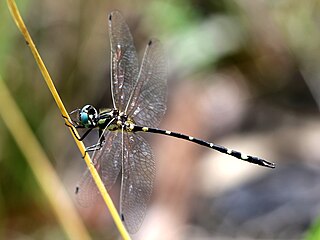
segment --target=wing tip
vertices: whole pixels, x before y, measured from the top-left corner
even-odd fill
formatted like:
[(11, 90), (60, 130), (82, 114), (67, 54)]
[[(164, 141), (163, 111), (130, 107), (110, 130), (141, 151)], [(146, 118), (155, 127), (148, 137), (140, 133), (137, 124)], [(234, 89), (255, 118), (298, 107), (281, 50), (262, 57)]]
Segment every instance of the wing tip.
[(156, 44), (160, 44), (160, 41), (156, 38), (151, 38), (148, 43), (148, 47), (149, 46)]
[(108, 15), (109, 22), (110, 21), (112, 21), (113, 16), (116, 15), (122, 16), (121, 12), (117, 10), (115, 10), (111, 11)]

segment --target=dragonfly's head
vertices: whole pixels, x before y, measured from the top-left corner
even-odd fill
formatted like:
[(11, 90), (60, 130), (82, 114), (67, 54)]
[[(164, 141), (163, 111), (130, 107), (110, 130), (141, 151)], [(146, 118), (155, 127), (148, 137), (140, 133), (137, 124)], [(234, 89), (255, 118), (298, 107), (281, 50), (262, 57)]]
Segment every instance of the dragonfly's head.
[(99, 120), (99, 116), (98, 112), (93, 106), (89, 105), (85, 105), (79, 112), (79, 120), (80, 124), (86, 128), (92, 128), (96, 127)]

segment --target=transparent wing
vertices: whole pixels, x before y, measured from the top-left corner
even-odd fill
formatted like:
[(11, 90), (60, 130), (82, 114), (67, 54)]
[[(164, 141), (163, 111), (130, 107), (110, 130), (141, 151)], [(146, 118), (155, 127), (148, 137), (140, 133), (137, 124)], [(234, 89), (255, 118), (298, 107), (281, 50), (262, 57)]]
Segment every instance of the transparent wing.
[(137, 82), (128, 102), (126, 113), (133, 118), (137, 125), (138, 124), (144, 126), (157, 127), (166, 110), (167, 88), (167, 67), (162, 46), (158, 40), (152, 39), (149, 42), (145, 51)]
[(101, 175), (100, 176), (105, 185), (108, 190), (113, 186), (120, 172), (121, 168), (122, 136), (120, 131), (106, 131), (105, 136), (106, 142), (100, 150), (96, 151), (93, 157), (93, 162), (98, 162), (100, 166), (100, 171)]
[(137, 80), (138, 74), (138, 60), (137, 53), (134, 46), (132, 37), (129, 29), (123, 17), (118, 11), (113, 11), (109, 16), (109, 35), (111, 47), (111, 85), (114, 108), (123, 111), (128, 101), (130, 95), (134, 87)]
[(80, 181), (80, 182), (76, 189), (76, 199), (80, 206), (84, 207), (88, 207), (93, 205), (97, 199), (99, 194), (100, 194), (91, 175), (89, 170), (87, 168), (86, 170)]
[[(116, 180), (120, 172), (121, 168), (121, 147), (122, 141), (121, 132), (113, 131), (105, 131), (105, 142), (101, 149), (94, 152), (92, 160), (95, 165), (96, 169), (100, 176), (105, 186), (108, 190), (112, 187)], [(81, 180), (79, 185), (76, 191), (77, 200), (81, 206), (86, 207), (92, 205), (92, 203), (96, 201), (98, 195), (100, 194), (96, 185), (91, 175), (89, 170), (87, 169)]]
[(147, 204), (150, 198), (152, 192), (155, 175), (155, 164), (153, 154), (150, 146), (142, 137), (134, 133), (123, 132), (123, 171), (120, 202), (120, 213), (123, 221), (129, 233), (134, 233), (138, 231), (145, 216)]

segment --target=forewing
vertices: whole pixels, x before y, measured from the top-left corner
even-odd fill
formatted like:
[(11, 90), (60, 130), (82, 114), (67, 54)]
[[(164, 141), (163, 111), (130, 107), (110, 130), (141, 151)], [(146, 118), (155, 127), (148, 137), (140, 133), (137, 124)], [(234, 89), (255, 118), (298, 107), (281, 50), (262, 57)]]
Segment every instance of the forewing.
[(134, 46), (132, 37), (129, 28), (121, 14), (117, 11), (113, 11), (109, 16), (109, 35), (111, 47), (111, 81), (112, 95), (114, 107), (115, 108), (123, 112), (126, 105), (137, 80), (138, 74), (138, 60), (137, 53)]
[(163, 48), (159, 41), (155, 39), (149, 40), (149, 42), (145, 51), (137, 82), (127, 106), (127, 114), (133, 118), (136, 124), (144, 126), (156, 127), (160, 122), (166, 110), (167, 88), (167, 65)]
[[(94, 164), (98, 173), (107, 189), (111, 189), (117, 178), (121, 169), (121, 142), (122, 144), (121, 136), (121, 132), (113, 131), (105, 131), (105, 142), (101, 149), (97, 150), (93, 153), (92, 161)], [(86, 207), (90, 205), (95, 202), (97, 197), (99, 193), (98, 189), (93, 179), (89, 170), (87, 169), (80, 182), (79, 186), (76, 191), (77, 199), (80, 205)]]
[(153, 154), (150, 146), (142, 137), (135, 133), (130, 133), (124, 132), (124, 136), (123, 140), (124, 144), (123, 151), (123, 174), (121, 190), (120, 205), (120, 213), (123, 221), (129, 233), (133, 233), (137, 232), (141, 225), (145, 216), (147, 205), (152, 192), (155, 175), (155, 164)]

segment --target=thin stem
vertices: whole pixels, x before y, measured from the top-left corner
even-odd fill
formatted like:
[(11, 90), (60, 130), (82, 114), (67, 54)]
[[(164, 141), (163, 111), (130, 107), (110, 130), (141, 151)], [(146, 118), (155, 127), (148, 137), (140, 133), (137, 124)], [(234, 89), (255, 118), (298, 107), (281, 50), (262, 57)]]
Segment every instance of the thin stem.
[[(30, 35), (22, 19), (18, 9), (14, 0), (7, 0), (7, 3), (14, 20), (25, 39), (27, 43), (30, 48), (33, 55), (52, 95), (56, 103), (60, 110), (62, 115), (66, 117), (65, 122), (68, 124), (70, 117), (63, 104), (56, 90), (52, 80), (40, 56)], [(87, 153), (84, 158), (84, 159), (91, 174), (105, 202), (116, 225), (123, 239), (131, 239), (128, 233), (123, 225), (118, 213), (100, 177), (91, 161), (90, 157)], [(85, 147), (83, 143), (77, 140), (76, 136), (72, 134), (72, 131), (70, 127), (70, 131), (82, 155), (86, 154), (85, 153)], [(75, 132), (77, 133), (76, 129), (72, 127)]]
[(85, 227), (73, 204), (49, 160), (42, 148), (39, 142), (34, 135), (27, 122), (14, 100), (3, 80), (2, 80), (0, 75), (0, 96), (1, 100), (0, 109), (0, 116), (19, 147), (24, 155), (40, 187), (47, 197), (49, 202), (50, 203), (55, 214), (62, 227), (70, 239), (78, 239), (87, 240), (91, 239), (88, 232)]

